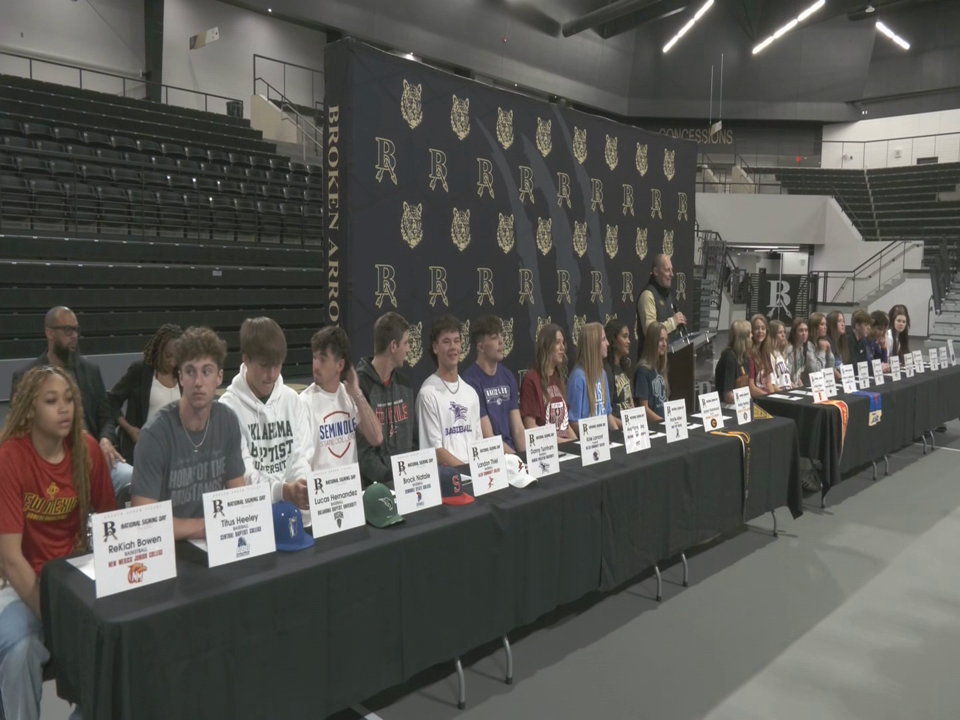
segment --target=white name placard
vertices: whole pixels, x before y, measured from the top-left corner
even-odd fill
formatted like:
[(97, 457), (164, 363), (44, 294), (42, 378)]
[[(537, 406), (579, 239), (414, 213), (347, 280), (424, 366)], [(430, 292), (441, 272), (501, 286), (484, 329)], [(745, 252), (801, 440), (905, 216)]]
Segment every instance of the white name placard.
[(645, 406), (621, 411), (621, 416), (625, 441), (625, 449), (628, 454), (649, 449), (651, 446), (651, 442)]
[(883, 375), (882, 366), (882, 361), (879, 359), (874, 359), (872, 362), (872, 368), (874, 380), (876, 385), (880, 385), (884, 384), (885, 380)]
[(810, 375), (811, 384), (814, 395), (814, 403), (821, 403), (827, 400), (826, 388), (825, 384), (824, 375), (825, 372), (830, 372), (830, 370), (811, 372)]
[(493, 436), (474, 443), (471, 447), (470, 454), (470, 472), (473, 482), (473, 496), (478, 496), (505, 488), (509, 485), (504, 456), (502, 436)]
[(596, 417), (586, 418), (579, 421), (582, 465), (583, 467), (610, 460), (609, 422), (606, 415)]
[(947, 339), (947, 347), (951, 365), (954, 366), (956, 365), (956, 358), (954, 348), (954, 343), (952, 339)]
[(920, 373), (924, 373), (925, 371), (923, 355), (921, 350), (916, 350), (912, 353), (914, 361), (914, 365), (916, 372)]
[(870, 375), (867, 361), (863, 361), (858, 363), (856, 367), (857, 373), (857, 379), (859, 388), (863, 390), (870, 388)]
[(172, 505), (170, 500), (93, 515), (92, 530), (97, 599), (176, 577), (177, 572), (174, 545)]
[(664, 421), (668, 443), (674, 442), (688, 438), (688, 427), (686, 417), (686, 401), (680, 398), (679, 400), (667, 401), (664, 405), (665, 416)]
[(831, 369), (825, 369), (822, 371), (827, 397), (829, 398), (836, 397), (838, 393), (835, 374)]
[(703, 429), (708, 432), (714, 430), (722, 428), (724, 423), (720, 401), (717, 391), (699, 395), (698, 399), (702, 417)]
[[(841, 374), (841, 380), (843, 387), (845, 393), (849, 394), (857, 392), (857, 387), (853, 364), (845, 364), (840, 366)], [(829, 372), (825, 370), (824, 372)]]
[(439, 483), (438, 469), (435, 449), (427, 449), (391, 456), (397, 508), (400, 515), (406, 515), (443, 503)]
[(890, 359), (890, 368), (892, 376), (893, 381), (896, 382), (901, 380), (901, 368), (900, 361), (898, 356), (891, 356)]
[(734, 403), (738, 425), (745, 425), (752, 421), (751, 403), (751, 399), (749, 387), (742, 387), (733, 389)]
[(539, 479), (559, 472), (559, 455), (557, 435), (555, 424), (551, 424), (525, 430), (526, 451), (527, 461), (526, 465), (528, 474)]
[(344, 465), (313, 472), (308, 480), (313, 537), (318, 538), (364, 525), (365, 517), (362, 500), (363, 494), (358, 463), (352, 463)]
[(205, 521), (208, 567), (214, 567), (276, 551), (273, 519), (272, 500), (268, 482), (206, 493), (202, 497)]
[(945, 368), (949, 366), (949, 360), (948, 351), (946, 346), (941, 346), (939, 349), (939, 363), (941, 368)]
[(911, 378), (914, 377), (915, 369), (914, 361), (915, 361), (914, 355), (911, 353), (907, 353), (904, 357), (904, 371), (907, 378)]
[(931, 371), (935, 371), (939, 370), (939, 354), (937, 348), (930, 348), (928, 354), (929, 358), (929, 362)]

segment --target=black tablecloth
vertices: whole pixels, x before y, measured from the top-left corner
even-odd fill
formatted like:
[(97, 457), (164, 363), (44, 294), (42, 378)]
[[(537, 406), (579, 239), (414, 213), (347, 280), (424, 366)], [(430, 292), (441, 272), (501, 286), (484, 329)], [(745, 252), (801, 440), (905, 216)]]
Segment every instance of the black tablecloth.
[(177, 544), (178, 578), (96, 601), (93, 583), (64, 560), (46, 565), (41, 586), (46, 638), (56, 661), (58, 694), (80, 703), (85, 719), (143, 720), (197, 717), (205, 720), (273, 717), (305, 712), (319, 718), (402, 682), (431, 665), (448, 660), (598, 589), (611, 587), (702, 540), (788, 502), (795, 516), (800, 510), (793, 423), (770, 419), (745, 426), (752, 438), (750, 491), (744, 507), (741, 443), (691, 430), (691, 439), (668, 446), (656, 439), (651, 450), (628, 456), (616, 447), (610, 462), (582, 469), (577, 459), (561, 463), (561, 473), (522, 490), (508, 488), (461, 507), (441, 506), (410, 515), (405, 523), (382, 530), (363, 527), (318, 540), (314, 547), (298, 553), (276, 553), (208, 570), (205, 554), (187, 543)]

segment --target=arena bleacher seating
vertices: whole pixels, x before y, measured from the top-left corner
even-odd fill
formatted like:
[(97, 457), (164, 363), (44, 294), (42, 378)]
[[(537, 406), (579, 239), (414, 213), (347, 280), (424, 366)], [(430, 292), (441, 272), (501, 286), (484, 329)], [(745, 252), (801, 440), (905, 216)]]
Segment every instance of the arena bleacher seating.
[[(322, 177), (319, 171), (281, 156), (247, 120), (0, 74), (0, 293), (3, 297), (0, 325), (0, 357), (29, 357), (39, 352), (43, 312), (52, 305), (67, 304), (80, 314), (83, 331), (83, 351), (88, 354), (137, 352), (161, 323), (207, 324), (221, 332), (232, 349), (238, 347), (237, 331), (244, 317), (267, 312), (285, 327), (290, 345), (287, 374), (309, 375), (309, 336), (322, 323)], [(239, 365), (239, 357), (231, 353), (228, 370)]]

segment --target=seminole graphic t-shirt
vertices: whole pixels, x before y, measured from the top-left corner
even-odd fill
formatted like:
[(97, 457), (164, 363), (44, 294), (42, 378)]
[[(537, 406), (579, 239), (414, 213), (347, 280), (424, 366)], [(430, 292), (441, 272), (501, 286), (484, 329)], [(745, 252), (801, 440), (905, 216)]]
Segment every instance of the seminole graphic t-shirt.
[(349, 395), (344, 384), (340, 383), (336, 393), (329, 393), (314, 382), (301, 393), (300, 398), (307, 408), (309, 413), (313, 447), (313, 451), (310, 464), (313, 471), (330, 468), (357, 462), (358, 456), (356, 434), (358, 414), (355, 402)]
[(500, 435), (505, 443), (515, 450), (510, 423), (510, 413), (519, 408), (517, 383), (513, 373), (502, 365), (498, 365), (494, 375), (488, 375), (476, 362), (462, 374), (462, 378), (468, 382), (478, 394), (480, 406), (480, 418), (488, 417), (494, 434)]
[(213, 402), (206, 430), (198, 433), (186, 430), (180, 418), (180, 404), (178, 400), (163, 407), (141, 431), (135, 450), (131, 494), (157, 501), (171, 500), (174, 516), (178, 518), (203, 518), (202, 497), (204, 493), (225, 489), (227, 481), (244, 477), (240, 427), (236, 414), (228, 407), (218, 402)]
[(419, 426), (420, 449), (442, 447), (466, 464), (469, 458), (469, 449), (472, 444), (482, 439), (480, 424), (480, 400), (474, 388), (461, 377), (454, 383), (447, 383), (436, 375), (432, 375), (423, 382), (417, 401), (417, 411)]
[(561, 389), (556, 371), (550, 378), (547, 385), (547, 402), (544, 401), (542, 383), (539, 371), (534, 369), (529, 371), (524, 377), (521, 385), (520, 396), (520, 415), (534, 418), (538, 426), (552, 424), (556, 426), (558, 433), (566, 432), (569, 427), (569, 413), (565, 396)]

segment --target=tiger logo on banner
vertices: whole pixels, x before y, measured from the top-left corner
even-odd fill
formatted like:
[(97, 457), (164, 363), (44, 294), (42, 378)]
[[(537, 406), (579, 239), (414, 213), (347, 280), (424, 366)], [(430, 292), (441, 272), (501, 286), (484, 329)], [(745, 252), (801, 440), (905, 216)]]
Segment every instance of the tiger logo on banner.
[(537, 247), (544, 256), (548, 254), (552, 248), (553, 244), (552, 235), (552, 219), (538, 218), (537, 238)]
[(452, 95), (451, 125), (454, 132), (460, 140), (464, 140), (470, 133), (470, 122), (469, 111), (470, 101), (468, 97), (460, 101), (456, 95)]
[(586, 323), (586, 315), (574, 315), (574, 322), (572, 334), (572, 339), (575, 346), (579, 346), (579, 341), (583, 327)]
[(421, 105), (422, 93), (422, 84), (412, 85), (404, 78), (401, 100), (401, 114), (404, 119), (412, 129), (416, 128), (423, 120), (422, 104)]
[(471, 240), (470, 223), (470, 210), (461, 211), (453, 207), (453, 219), (451, 229), (451, 237), (454, 245), (462, 252), (469, 244)]
[(585, 161), (587, 157), (587, 130), (574, 127), (573, 150), (573, 154), (578, 163), (582, 165)]
[(422, 335), (422, 321), (415, 324), (411, 324), (409, 328), (409, 349), (406, 360), (411, 367), (416, 365), (420, 360), (423, 354)]
[(552, 136), (551, 134), (552, 120), (544, 121), (538, 117), (537, 119), (536, 144), (538, 149), (544, 158), (548, 156), (552, 149)]
[(515, 222), (513, 214), (506, 216), (499, 212), (499, 221), (497, 235), (499, 246), (506, 255), (514, 247), (515, 241), (515, 232), (514, 228)]
[(674, 252), (674, 230), (664, 230), (663, 244), (662, 253), (668, 256), (672, 256)]
[(578, 257), (583, 257), (587, 250), (587, 223), (585, 222), (581, 223), (577, 221), (574, 221), (573, 246), (574, 250)]
[(459, 358), (459, 362), (463, 362), (469, 354), (470, 346), (470, 321), (469, 319), (462, 323), (461, 322), (460, 330), (461, 350)]
[(499, 142), (504, 150), (509, 149), (514, 142), (513, 119), (513, 110), (505, 111), (498, 107), (497, 136)]
[(607, 225), (606, 229), (605, 246), (606, 251), (609, 257), (612, 259), (617, 255), (618, 249), (618, 226)]
[(672, 180), (675, 174), (675, 150), (664, 149), (664, 165), (663, 167), (665, 176), (668, 181)]
[(504, 346), (503, 354), (504, 358), (508, 357), (512, 351), (514, 346), (514, 335), (513, 337), (514, 321), (512, 317), (508, 320), (503, 320), (502, 323), (503, 330), (502, 335)]
[(401, 236), (411, 249), (416, 247), (423, 240), (422, 215), (422, 203), (413, 206), (404, 201), (401, 222)]
[(541, 331), (545, 325), (552, 323), (551, 315), (544, 318), (538, 316), (537, 321), (537, 328), (535, 338), (539, 337)]
[(644, 260), (648, 253), (648, 230), (645, 228), (637, 228), (636, 233), (636, 252), (638, 257), (642, 260)]
[(610, 323), (612, 319), (613, 320), (618, 319), (617, 313), (609, 314), (608, 312), (605, 316), (605, 324), (606, 324)]
[(608, 135), (606, 136), (605, 155), (606, 163), (612, 172), (617, 167), (618, 161), (618, 138), (612, 138)]
[(636, 150), (636, 167), (642, 177), (648, 172), (648, 145), (637, 143)]

